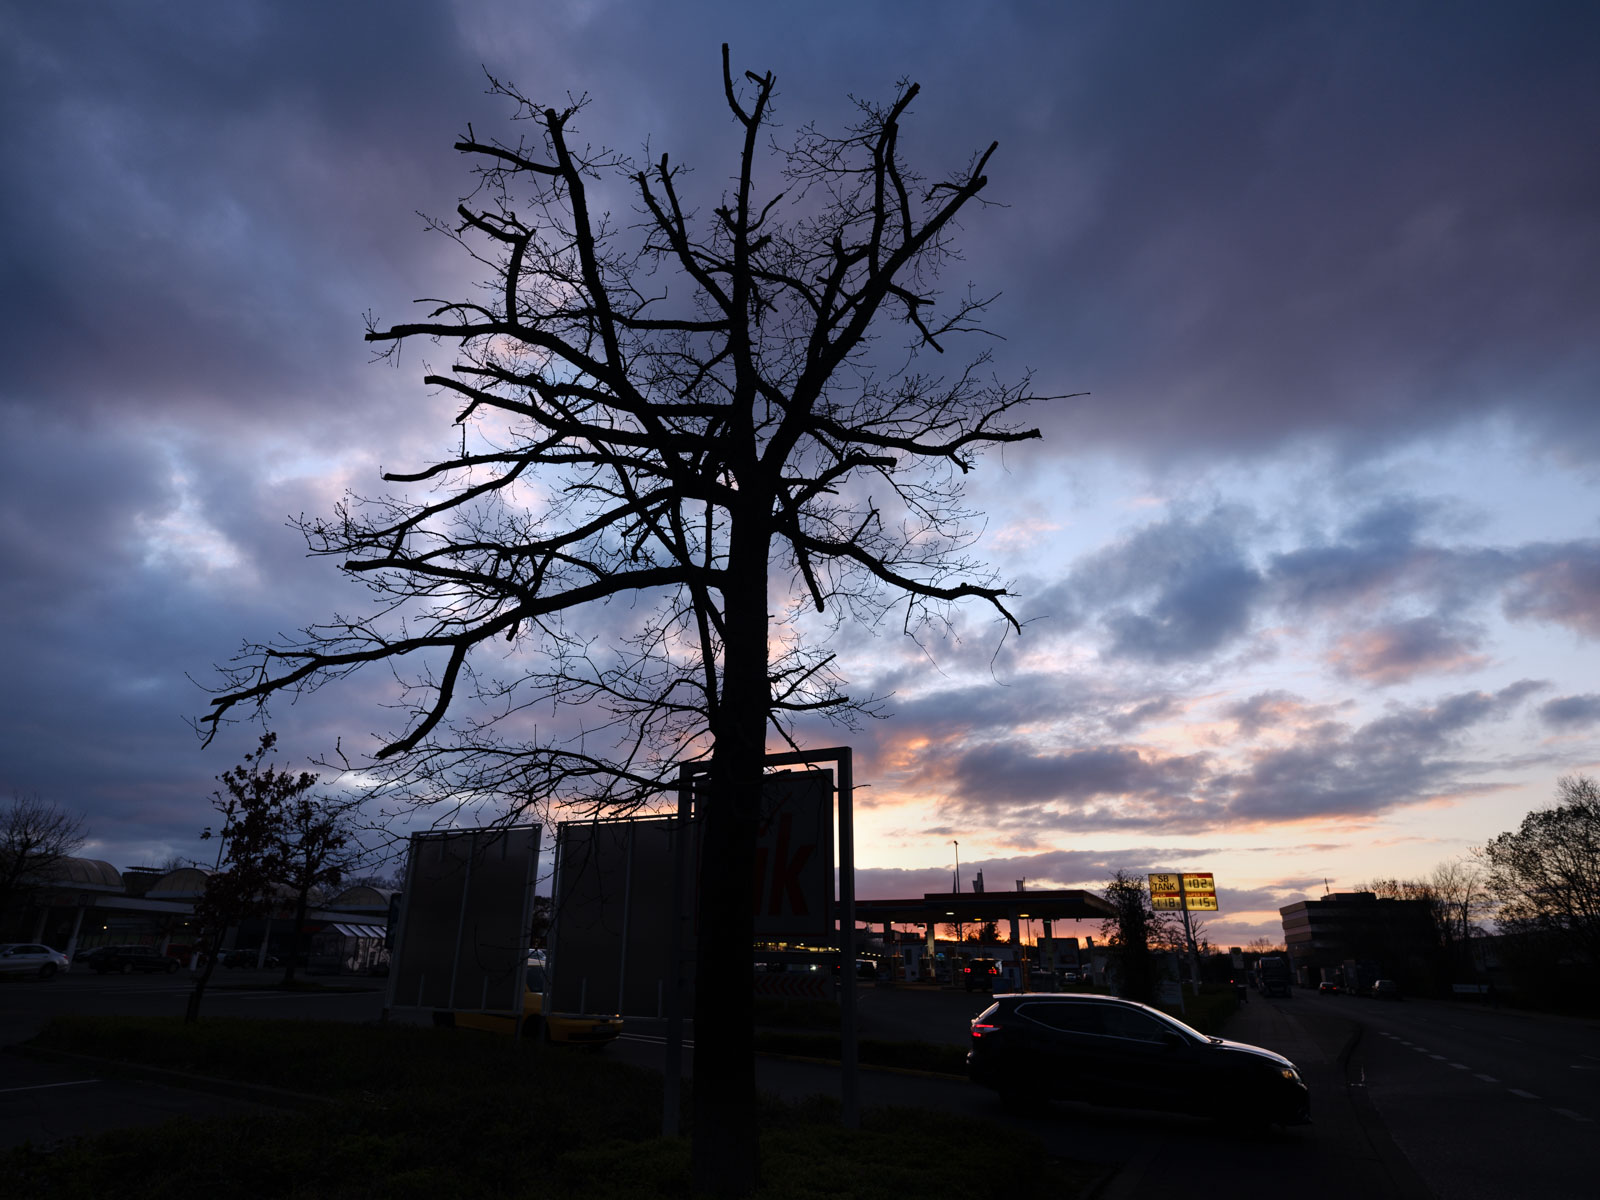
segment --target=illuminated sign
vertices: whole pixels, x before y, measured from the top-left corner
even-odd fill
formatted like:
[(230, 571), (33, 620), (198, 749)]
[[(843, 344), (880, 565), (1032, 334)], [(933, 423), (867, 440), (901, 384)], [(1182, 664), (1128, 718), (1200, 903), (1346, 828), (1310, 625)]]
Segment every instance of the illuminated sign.
[(1214, 874), (1207, 872), (1188, 873), (1149, 873), (1148, 877), (1153, 909), (1157, 911), (1218, 911)]

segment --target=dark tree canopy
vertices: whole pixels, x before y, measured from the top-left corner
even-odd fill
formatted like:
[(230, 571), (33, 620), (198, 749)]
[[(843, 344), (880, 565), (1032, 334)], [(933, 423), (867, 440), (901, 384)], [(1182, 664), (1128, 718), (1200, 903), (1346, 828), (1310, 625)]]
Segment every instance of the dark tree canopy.
[(507, 819), (552, 801), (588, 812), (644, 805), (672, 787), (682, 761), (709, 763), (704, 854), (731, 867), (702, 889), (697, 999), (696, 1130), (725, 1130), (719, 1181), (701, 1172), (712, 1157), (696, 1136), (697, 1181), (718, 1190), (743, 1190), (754, 1180), (747, 973), (751, 915), (736, 882), (753, 852), (760, 777), (768, 740), (794, 745), (796, 716), (819, 713), (850, 724), (876, 700), (847, 694), (826, 635), (844, 621), (916, 632), (968, 598), (988, 605), (1002, 628), (1018, 628), (1003, 585), (969, 555), (978, 522), (962, 503), (961, 481), (984, 449), (1039, 436), (1016, 421), (1031, 384), (994, 379), (982, 348), (951, 368), (934, 365), (959, 335), (978, 332), (986, 299), (941, 294), (959, 218), (983, 193), (992, 144), (944, 175), (921, 176), (901, 157), (900, 128), (919, 89), (903, 83), (890, 103), (859, 102), (854, 125), (841, 133), (773, 124), (774, 76), (733, 73), (724, 46), (722, 84), (735, 158), (721, 197), (694, 197), (694, 179), (665, 153), (640, 161), (587, 143), (579, 127), (583, 103), (547, 108), (491, 78), (529, 133), (510, 142), (467, 133), (455, 147), (470, 159), (477, 184), (450, 221), (429, 222), (475, 260), (484, 282), (472, 297), (430, 301), (421, 320), (367, 330), (386, 358), (419, 341), (446, 345), (455, 361), (423, 381), (456, 404), (449, 452), (433, 463), (384, 475), (399, 490), (298, 522), (312, 553), (333, 558), (376, 597), (371, 608), (244, 651), (232, 665), (202, 724), (209, 733), (234, 713), (380, 663), (402, 681), (404, 722), (377, 752), (376, 777), (418, 802), (489, 803)]
[(1151, 1003), (1155, 998), (1157, 978), (1151, 955), (1154, 948), (1182, 946), (1182, 935), (1174, 929), (1169, 913), (1159, 912), (1154, 908), (1145, 875), (1118, 869), (1105, 889), (1105, 898), (1117, 911), (1102, 921), (1102, 934), (1121, 974), (1123, 996)]
[(1518, 829), (1497, 835), (1478, 851), (1485, 870), (1485, 889), (1495, 902), (1497, 919), (1505, 932), (1543, 935), (1585, 961), (1591, 969), (1600, 967), (1600, 783), (1582, 774), (1558, 779), (1559, 804), (1527, 814)]

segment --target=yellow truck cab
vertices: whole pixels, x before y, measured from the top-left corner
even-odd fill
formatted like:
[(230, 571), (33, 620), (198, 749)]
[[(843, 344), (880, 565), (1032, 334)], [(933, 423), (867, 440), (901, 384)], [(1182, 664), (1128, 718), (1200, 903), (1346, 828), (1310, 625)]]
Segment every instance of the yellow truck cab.
[[(530, 957), (525, 970), (525, 990), (523, 999), (521, 1036), (532, 1038), (542, 1038), (552, 1043), (600, 1047), (614, 1040), (621, 1032), (623, 1023), (620, 1015), (553, 1013), (546, 1018), (543, 1009), (547, 967), (542, 957)], [(505, 1034), (517, 1034), (517, 1014), (509, 1012), (480, 1012), (436, 1010), (433, 1015), (434, 1025), (465, 1028)]]

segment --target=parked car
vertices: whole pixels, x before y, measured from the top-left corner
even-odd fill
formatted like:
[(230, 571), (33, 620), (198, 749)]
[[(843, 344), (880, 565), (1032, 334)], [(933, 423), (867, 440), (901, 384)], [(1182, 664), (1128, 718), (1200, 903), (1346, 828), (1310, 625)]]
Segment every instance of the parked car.
[(1371, 985), (1370, 994), (1373, 998), (1392, 999), (1397, 1000), (1401, 999), (1401, 992), (1397, 981), (1386, 979), (1378, 979)]
[[(525, 973), (521, 1032), (523, 1037), (544, 1039), (550, 1042), (599, 1048), (616, 1039), (624, 1023), (619, 1015), (555, 1013), (546, 1018), (543, 1012), (547, 965), (541, 956), (529, 960)], [(483, 1012), (437, 1010), (432, 1014), (435, 1026), (475, 1029), (505, 1034), (517, 1032), (517, 1015), (509, 1012)]]
[(999, 974), (999, 966), (995, 960), (986, 958), (972, 958), (960, 970), (962, 983), (966, 991), (980, 990), (989, 991), (993, 981)]
[(1338, 983), (1324, 980), (1319, 985), (1319, 993), (1324, 994), (1338, 994), (1341, 990)]
[(70, 960), (63, 954), (49, 947), (40, 944), (18, 943), (0, 944), (0, 974), (35, 975), (42, 979), (49, 979), (59, 972), (70, 970)]
[(1309, 1092), (1293, 1062), (1264, 1048), (1208, 1037), (1152, 1007), (1118, 998), (1074, 993), (1002, 995), (972, 1021), (967, 1073), (974, 1082), (996, 1090), (1009, 1105), (1045, 1100), (1068, 1099), (1120, 1107), (1167, 1110), (1234, 1118), (1251, 1123), (1297, 1124), (1309, 1121)]
[(154, 947), (133, 945), (114, 945), (95, 948), (79, 956), (79, 962), (102, 975), (113, 971), (128, 974), (135, 971), (175, 973), (181, 964), (177, 958), (159, 953)]

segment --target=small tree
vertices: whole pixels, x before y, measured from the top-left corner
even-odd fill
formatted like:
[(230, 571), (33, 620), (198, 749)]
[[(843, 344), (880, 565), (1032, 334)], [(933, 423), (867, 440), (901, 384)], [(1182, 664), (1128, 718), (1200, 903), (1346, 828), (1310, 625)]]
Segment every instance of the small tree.
[(285, 804), (278, 822), (273, 856), (277, 879), (294, 897), (294, 917), (284, 969), (283, 984), (292, 985), (311, 896), (318, 889), (338, 886), (361, 859), (363, 850), (356, 842), (348, 820), (356, 804), (299, 794)]
[(239, 765), (217, 777), (223, 788), (212, 795), (212, 806), (222, 817), (220, 830), (204, 829), (202, 839), (221, 838), (217, 865), (195, 907), (206, 949), (205, 963), (187, 1003), (186, 1023), (197, 1022), (202, 999), (228, 928), (249, 917), (266, 913), (276, 902), (275, 892), (283, 873), (283, 828), (286, 812), (318, 781), (315, 775), (303, 772), (296, 775), (265, 763), (276, 742), (276, 734), (264, 732), (257, 748)]
[(1586, 775), (1571, 775), (1557, 780), (1559, 804), (1527, 814), (1517, 830), (1499, 834), (1477, 852), (1485, 870), (1484, 887), (1494, 903), (1498, 922), (1506, 932), (1537, 935), (1585, 960), (1591, 969), (1600, 967), (1600, 784)]
[(1132, 999), (1149, 1002), (1155, 998), (1156, 977), (1151, 958), (1151, 948), (1155, 945), (1181, 944), (1182, 939), (1173, 929), (1165, 914), (1154, 910), (1144, 875), (1118, 869), (1106, 887), (1105, 898), (1116, 910), (1115, 915), (1103, 919), (1101, 931), (1121, 976), (1123, 994)]
[(24, 906), (39, 887), (57, 873), (64, 860), (71, 857), (82, 844), (86, 835), (83, 818), (33, 794), (13, 793), (10, 803), (0, 816), (0, 918)]

